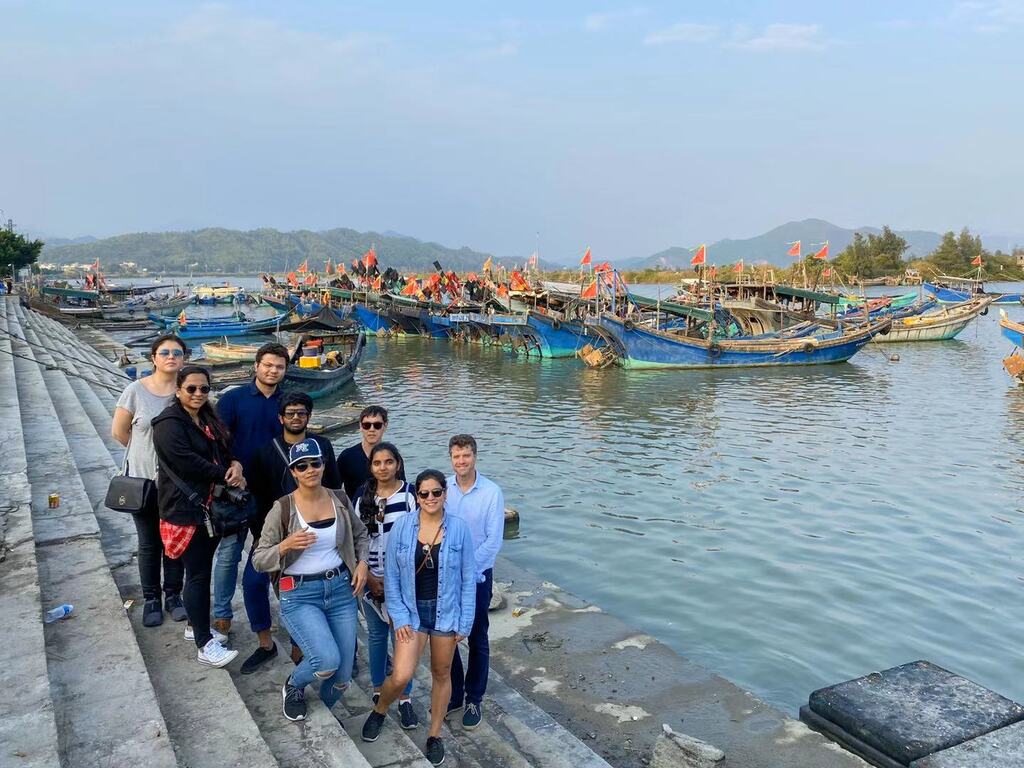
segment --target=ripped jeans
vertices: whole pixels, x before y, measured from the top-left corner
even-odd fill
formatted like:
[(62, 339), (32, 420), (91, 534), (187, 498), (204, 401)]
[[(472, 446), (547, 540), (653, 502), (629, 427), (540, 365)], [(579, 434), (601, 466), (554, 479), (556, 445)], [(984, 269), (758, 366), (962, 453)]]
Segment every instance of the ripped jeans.
[(354, 596), (348, 571), (342, 568), (340, 575), (331, 579), (300, 581), (300, 576), (295, 577), (296, 585), (294, 590), (280, 592), (281, 617), (291, 637), (303, 651), (303, 660), (293, 671), (290, 680), (291, 684), (301, 689), (319, 679), (321, 700), (330, 708), (336, 703), (351, 679), (357, 628), (357, 602)]

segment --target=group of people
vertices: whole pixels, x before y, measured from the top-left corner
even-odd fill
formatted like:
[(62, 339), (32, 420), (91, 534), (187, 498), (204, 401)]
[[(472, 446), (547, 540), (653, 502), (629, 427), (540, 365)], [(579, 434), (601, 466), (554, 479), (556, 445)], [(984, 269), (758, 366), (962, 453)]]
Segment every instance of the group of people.
[[(283, 716), (296, 722), (306, 717), (306, 689), (315, 682), (324, 705), (334, 707), (352, 678), (356, 655), (358, 615), (365, 619), (373, 706), (361, 730), (364, 741), (376, 741), (396, 700), (401, 727), (412, 730), (420, 725), (410, 699), (415, 668), (429, 641), (432, 679), (430, 724), (425, 754), (434, 766), (445, 760), (440, 726), (447, 717), (459, 715), (466, 730), (480, 725), (489, 664), (488, 623), (493, 564), (502, 544), (504, 505), (501, 488), (476, 470), (477, 442), (470, 434), (454, 435), (448, 443), (452, 474), (426, 468), (409, 483), (399, 447), (383, 440), (388, 424), (387, 410), (374, 404), (362, 410), (359, 422), (361, 441), (336, 455), (330, 439), (306, 433), (314, 405), (308, 394), (281, 390), (290, 355), (284, 346), (269, 342), (256, 351), (254, 380), (226, 392), (214, 407), (209, 398), (212, 384), (208, 369), (187, 363), (189, 348), (174, 334), (158, 337), (151, 346), (152, 374), (130, 384), (117, 402), (111, 433), (126, 449), (124, 474), (156, 483), (155, 504), (133, 515), (138, 535), (138, 566), (144, 601), (142, 621), (146, 627), (162, 625), (165, 614), (185, 624), (185, 638), (195, 642), (199, 664), (223, 668), (239, 655), (229, 644), (238, 571), (250, 532), (252, 543), (245, 558), (242, 587), (246, 615), (259, 644), (242, 663), (239, 672), (252, 675), (279, 653), (272, 634), (271, 589), (279, 596), (281, 622), (289, 633), (294, 668), (281, 687)], [(252, 495), (255, 510), (240, 530), (221, 530), (212, 511), (215, 497), (243, 498), (242, 490)], [(469, 656), (464, 667), (458, 644), (466, 639)]]

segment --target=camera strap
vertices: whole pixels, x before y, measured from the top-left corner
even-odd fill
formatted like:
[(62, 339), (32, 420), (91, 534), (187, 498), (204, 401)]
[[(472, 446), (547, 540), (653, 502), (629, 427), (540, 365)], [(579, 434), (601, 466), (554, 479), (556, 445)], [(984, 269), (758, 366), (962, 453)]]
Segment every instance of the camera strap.
[(212, 485), (211, 488), (211, 494), (204, 503), (200, 499), (200, 495), (192, 488), (188, 485), (168, 467), (161, 465), (158, 471), (166, 474), (182, 494), (186, 496), (189, 503), (198, 506), (209, 515), (210, 503), (212, 496)]

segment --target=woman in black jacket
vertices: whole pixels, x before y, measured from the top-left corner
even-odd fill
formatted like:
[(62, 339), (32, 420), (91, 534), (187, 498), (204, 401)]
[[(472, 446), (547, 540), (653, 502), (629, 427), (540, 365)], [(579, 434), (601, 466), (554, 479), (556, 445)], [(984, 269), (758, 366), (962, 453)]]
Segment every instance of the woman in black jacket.
[(177, 373), (175, 400), (152, 421), (153, 439), (159, 465), (157, 485), (161, 535), (168, 557), (181, 557), (185, 571), (185, 581), (182, 597), (190, 621), (184, 636), (196, 642), (199, 663), (222, 668), (237, 655), (238, 651), (225, 649), (222, 644), (228, 638), (210, 630), (210, 594), (212, 562), (220, 538), (212, 534), (204, 505), (209, 505), (214, 484), (244, 487), (241, 465), (230, 457), (228, 432), (209, 402), (210, 380), (208, 370), (189, 364)]

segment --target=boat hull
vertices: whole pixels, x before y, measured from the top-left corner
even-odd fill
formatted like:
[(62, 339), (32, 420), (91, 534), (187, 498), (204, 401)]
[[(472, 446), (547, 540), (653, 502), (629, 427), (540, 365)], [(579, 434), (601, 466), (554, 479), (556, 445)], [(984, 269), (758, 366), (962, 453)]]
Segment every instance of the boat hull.
[(365, 334), (360, 333), (355, 349), (342, 366), (335, 369), (305, 369), (293, 364), (289, 365), (282, 382), (282, 389), (287, 392), (304, 392), (314, 400), (332, 395), (352, 383), (357, 368), (365, 350), (366, 340)]
[[(924, 289), (933, 294), (940, 303), (962, 303), (970, 300), (974, 298), (979, 298), (978, 294), (972, 295), (970, 292), (951, 289), (926, 282), (923, 283)], [(1017, 304), (1021, 303), (1022, 293), (1008, 293), (1006, 294), (981, 294), (983, 295), (995, 295), (993, 303), (998, 304)]]
[(386, 313), (370, 308), (366, 305), (361, 303), (357, 303), (353, 305), (352, 312), (354, 318), (368, 333), (377, 334), (390, 332), (391, 328), (391, 324)]
[(1024, 324), (1011, 321), (1006, 314), (1005, 310), (1000, 310), (1001, 319), (1000, 320), (1000, 329), (1003, 336), (1018, 347), (1024, 348)]
[(531, 335), (536, 337), (542, 358), (562, 358), (575, 357), (578, 350), (588, 343), (595, 347), (600, 346), (602, 342), (587, 331), (583, 323), (577, 321), (561, 320), (531, 310), (526, 318)]
[(798, 341), (769, 339), (754, 341), (731, 340), (714, 343), (702, 340), (690, 339), (627, 324), (617, 317), (603, 314), (596, 323), (602, 334), (609, 335), (618, 354), (617, 365), (630, 369), (685, 368), (703, 369), (718, 368), (800, 366), (846, 362), (875, 336), (889, 328), (891, 321), (886, 319), (853, 331), (831, 334), (837, 338), (814, 340), (807, 338)]

